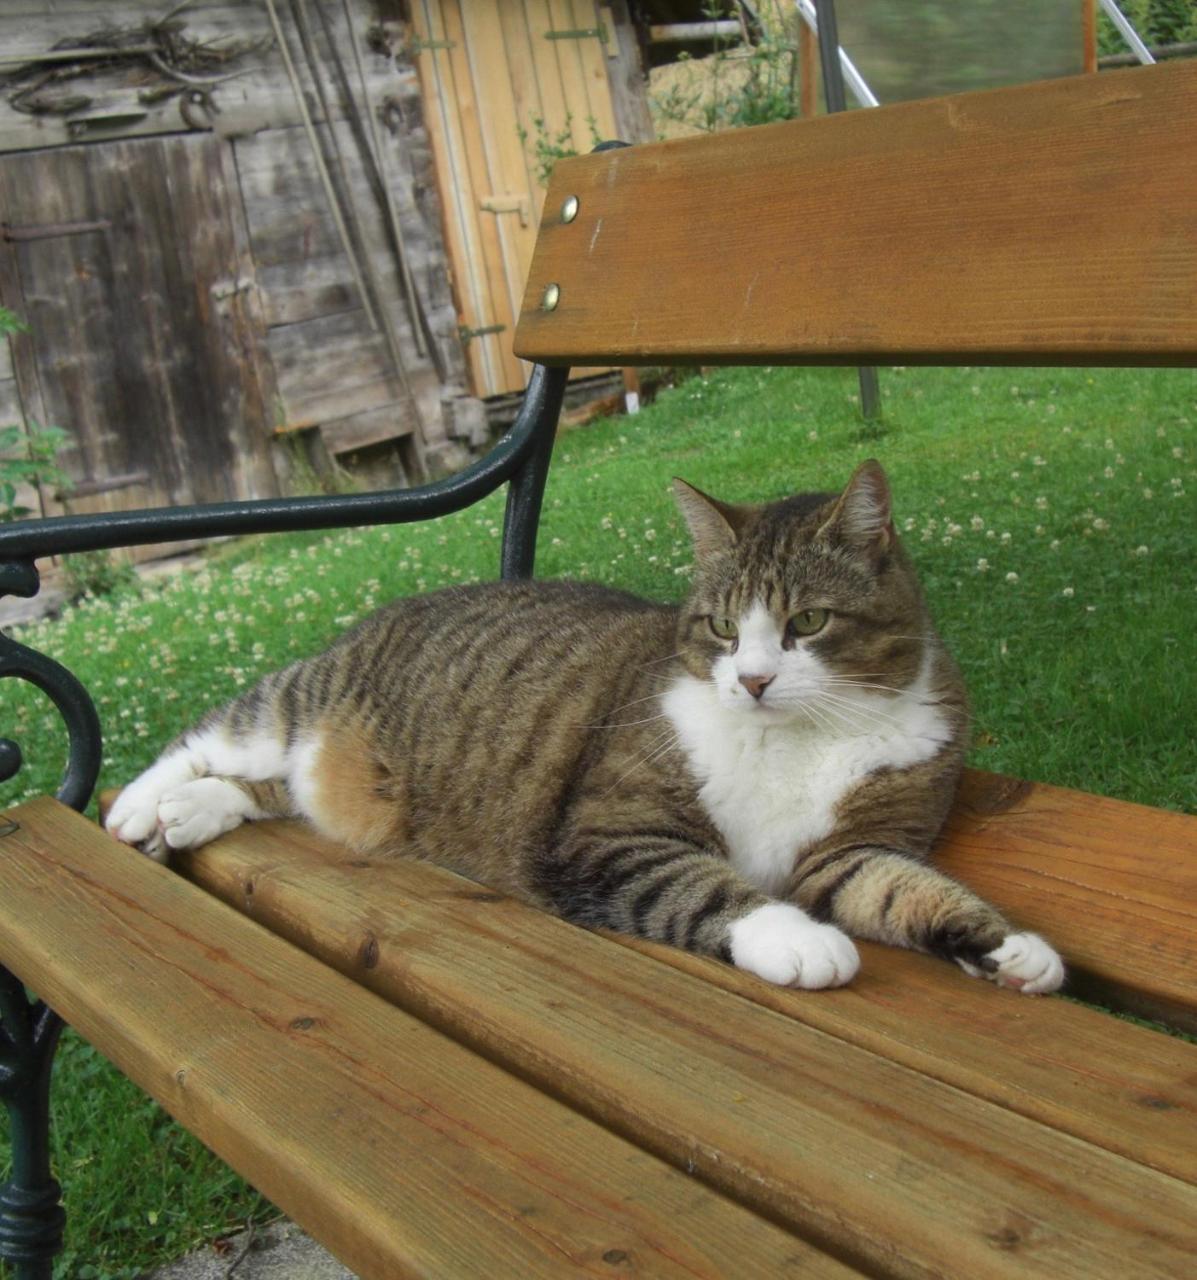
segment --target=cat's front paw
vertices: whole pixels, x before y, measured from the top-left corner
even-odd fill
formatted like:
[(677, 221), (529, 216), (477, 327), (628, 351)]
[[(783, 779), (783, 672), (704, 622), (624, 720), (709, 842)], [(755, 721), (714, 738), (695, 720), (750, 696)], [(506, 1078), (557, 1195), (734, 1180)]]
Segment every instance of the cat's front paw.
[(234, 783), (224, 779), (207, 777), (192, 780), (163, 794), (158, 806), (158, 824), (169, 849), (199, 848), (238, 826), (246, 819), (247, 794)]
[(1058, 953), (1041, 937), (1032, 933), (1022, 932), (1007, 935), (1001, 944), (984, 956), (984, 968), (961, 962), (961, 966), (972, 976), (984, 976), (1001, 986), (1017, 990), (1024, 994), (1045, 994), (1056, 991), (1062, 985), (1065, 975), (1064, 965)]
[(776, 984), (812, 989), (840, 986), (850, 982), (859, 969), (859, 956), (851, 939), (835, 926), (818, 923), (796, 906), (778, 902), (765, 904), (729, 925), (729, 941), (733, 964)]
[(121, 842), (135, 847), (155, 861), (167, 862), (170, 850), (159, 821), (159, 806), (165, 793), (185, 782), (195, 778), (200, 771), (196, 761), (186, 751), (177, 751), (162, 757), (121, 791), (108, 814), (104, 824), (108, 833)]
[(154, 861), (167, 862), (169, 850), (158, 820), (158, 809), (162, 785), (155, 779), (143, 776), (123, 789), (113, 805), (105, 821), (105, 829), (117, 840), (136, 848)]

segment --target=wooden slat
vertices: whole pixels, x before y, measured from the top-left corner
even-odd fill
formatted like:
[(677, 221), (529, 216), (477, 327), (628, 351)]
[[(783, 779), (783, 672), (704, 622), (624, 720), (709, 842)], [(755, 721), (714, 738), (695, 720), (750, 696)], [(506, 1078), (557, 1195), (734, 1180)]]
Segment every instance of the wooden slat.
[(1197, 1160), (1186, 1137), (1197, 1108), (1197, 1050), (1083, 1008), (999, 991), (925, 958), (870, 948), (863, 975), (847, 990), (815, 994), (781, 991), (722, 965), (658, 947), (651, 959), (431, 866), (405, 860), (376, 864), (338, 851), (296, 824), (265, 823), (232, 833), (182, 861), (182, 869), (231, 903), (432, 1023), (747, 1204), (885, 1275), (1121, 1276), (1114, 1262), (1133, 1249), (1142, 1275), (1166, 1275), (1197, 1242), (1188, 1222), (1197, 1222)]
[[(555, 363), (912, 363), (1197, 364), (1197, 199), (1197, 65), (1178, 63), (1099, 76), (1085, 76), (669, 142), (562, 161), (556, 166), (546, 208), (575, 193), (582, 211), (568, 226), (545, 220), (530, 275), (515, 350), (525, 358)], [(539, 309), (549, 282), (560, 284), (560, 303), (552, 313)]]
[(940, 866), (1002, 904), (1022, 923), (1051, 937), (1071, 967), (1070, 991), (1197, 1034), (1197, 818), (1051, 786), (969, 770), (937, 857)]
[(363, 1277), (612, 1275), (626, 1262), (645, 1275), (722, 1277), (734, 1274), (848, 1276), (844, 1267), (539, 1093), (230, 910), (179, 877), (129, 853), (83, 819), (47, 798), (10, 811), (19, 828), (4, 838), (0, 863), (0, 962), (27, 981), (118, 1066)]

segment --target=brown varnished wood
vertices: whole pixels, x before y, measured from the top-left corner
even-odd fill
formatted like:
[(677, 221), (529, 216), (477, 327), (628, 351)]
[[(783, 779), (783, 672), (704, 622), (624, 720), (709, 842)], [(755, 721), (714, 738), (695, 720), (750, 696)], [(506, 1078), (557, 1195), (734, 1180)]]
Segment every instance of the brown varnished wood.
[(937, 855), (938, 864), (1002, 906), (1018, 922), (1051, 938), (1069, 962), (1071, 992), (1197, 1034), (1197, 817), (977, 771), (968, 771)]
[[(1083, 76), (656, 144), (559, 161), (544, 206), (556, 210), (570, 193), (580, 198), (580, 214), (568, 225), (547, 216), (538, 240), (514, 348), (525, 359), (574, 365), (660, 363), (1194, 364), (1197, 351), (1197, 64), (1176, 64)], [(542, 292), (550, 281), (560, 285), (560, 302), (553, 312), (540, 309)]]
[(1143, 1274), (1167, 1274), (1196, 1243), (1178, 1223), (1197, 1217), (1197, 1164), (1184, 1136), (1197, 1109), (1196, 1050), (1081, 1007), (998, 991), (926, 958), (869, 947), (862, 977), (844, 991), (812, 994), (778, 990), (730, 968), (665, 948), (617, 945), (436, 868), (406, 860), (378, 864), (339, 851), (295, 823), (245, 827), (180, 861), (184, 873), (321, 959), (601, 1122), (795, 1230), (886, 1275), (1116, 1275), (1109, 1261), (1137, 1249)]
[(363, 1277), (652, 1275), (719, 1278), (734, 1274), (848, 1276), (846, 1268), (530, 1087), (253, 923), (182, 878), (137, 856), (52, 799), (40, 798), (9, 812), (18, 827), (0, 841), (0, 961), (27, 982), (116, 1065)]

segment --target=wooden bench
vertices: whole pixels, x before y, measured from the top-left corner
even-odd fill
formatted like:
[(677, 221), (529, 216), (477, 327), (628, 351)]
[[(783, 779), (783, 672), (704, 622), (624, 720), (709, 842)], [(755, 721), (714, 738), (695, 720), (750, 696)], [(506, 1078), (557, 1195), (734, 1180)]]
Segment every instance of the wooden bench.
[[(179, 860), (178, 873), (132, 856), (62, 801), (43, 797), (10, 810), (0, 842), (0, 963), (363, 1277), (509, 1275), (1182, 1277), (1197, 1254), (1197, 1048), (1073, 1001), (1014, 997), (922, 956), (865, 945), (860, 978), (836, 992), (795, 993), (679, 951), (580, 930), (429, 865), (356, 859), (291, 822), (255, 823)], [(578, 158), (558, 164), (530, 277), (517, 349), (543, 365), (708, 362), (1197, 363), (1197, 64), (1050, 83)], [(1197, 1032), (1197, 819), (972, 771), (942, 841), (942, 864), (1061, 946), (1076, 994)], [(0, 1079), (25, 1142), (20, 1173), (0, 1195), (0, 1245), (23, 1279), (50, 1275), (58, 1194), (32, 1130), (41, 1120), (55, 1022), (0, 969)], [(530, 569), (530, 542), (563, 375), (541, 368), (530, 393), (539, 433), (506, 442), (478, 474), (515, 479), (504, 571)], [(176, 534), (149, 515), (0, 532), (0, 582), (28, 590), (22, 559), (40, 550)], [(203, 532), (350, 521), (378, 508), (352, 503), (193, 512)], [(62, 704), (78, 745), (90, 732), (71, 683), (5, 639), (0, 667), (39, 680)], [(95, 777), (80, 746), (61, 795), (82, 809)], [(392, 496), (389, 518), (411, 518), (415, 507)], [(474, 495), (468, 476), (439, 507)]]

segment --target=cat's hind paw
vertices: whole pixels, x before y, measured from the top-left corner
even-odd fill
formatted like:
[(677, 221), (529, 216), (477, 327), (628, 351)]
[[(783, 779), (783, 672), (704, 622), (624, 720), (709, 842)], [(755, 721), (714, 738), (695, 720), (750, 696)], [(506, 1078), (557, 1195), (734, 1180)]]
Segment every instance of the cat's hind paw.
[(983, 976), (1001, 986), (1017, 990), (1024, 994), (1046, 994), (1058, 990), (1064, 981), (1065, 969), (1060, 956), (1044, 939), (1032, 932), (1010, 933), (999, 946), (986, 954), (984, 969), (961, 961), (961, 966), (972, 976)]
[(859, 970), (859, 956), (851, 939), (835, 926), (818, 923), (796, 906), (777, 902), (763, 905), (729, 925), (729, 942), (733, 963), (773, 983), (807, 989), (818, 989), (845, 985)]

